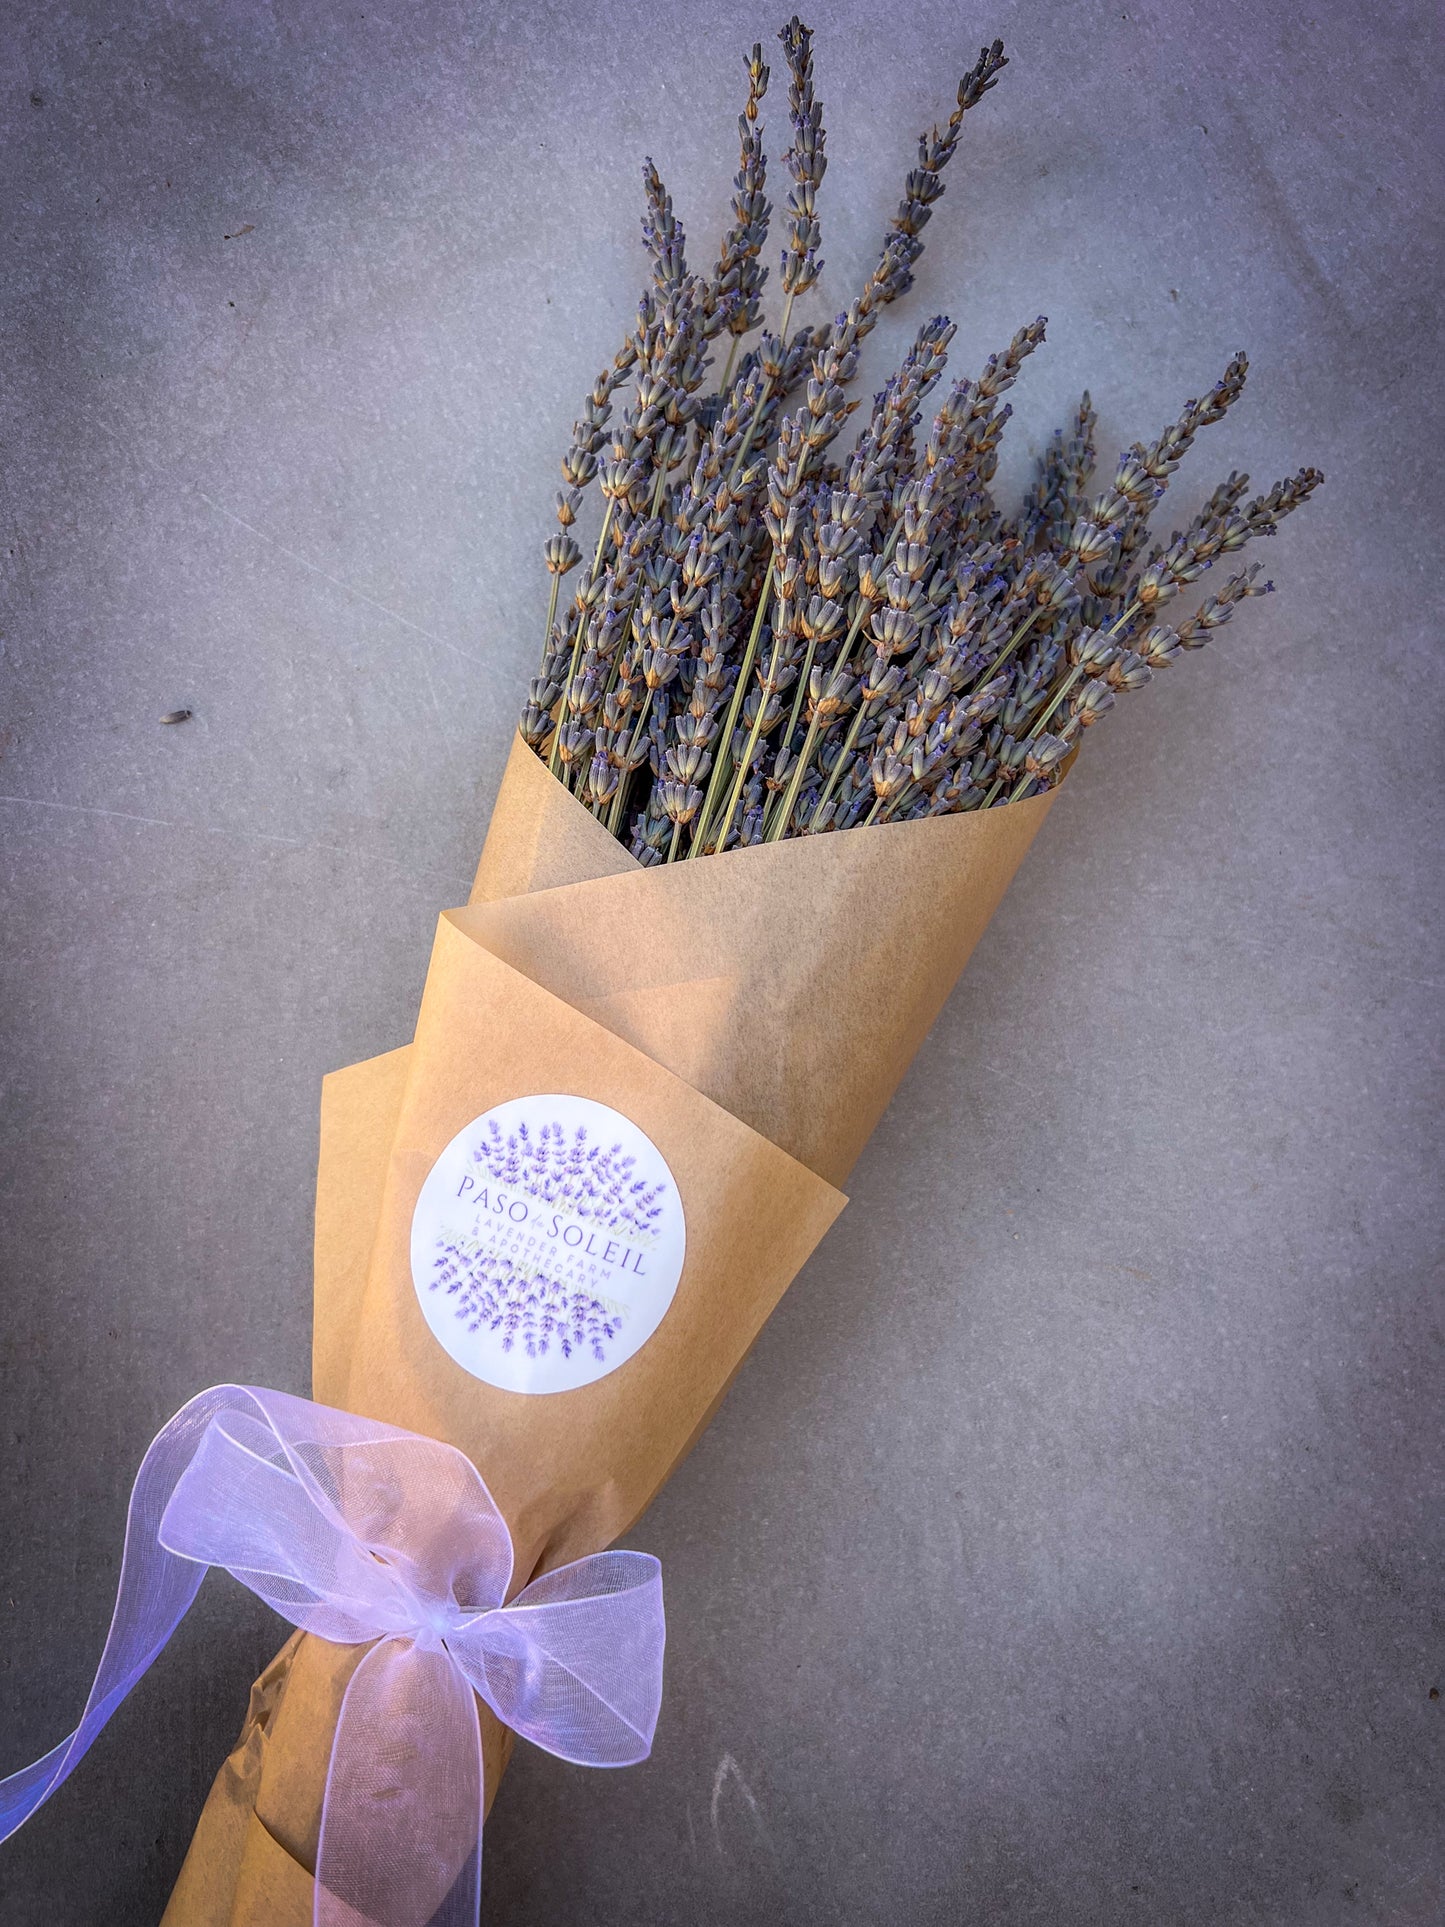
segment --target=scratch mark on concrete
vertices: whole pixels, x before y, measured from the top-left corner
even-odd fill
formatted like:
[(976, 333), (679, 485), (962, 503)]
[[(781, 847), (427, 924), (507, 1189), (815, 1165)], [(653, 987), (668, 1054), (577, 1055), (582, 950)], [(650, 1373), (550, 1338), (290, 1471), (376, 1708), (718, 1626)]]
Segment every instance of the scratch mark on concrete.
[(481, 659), (444, 638), (434, 634), (407, 617), (385, 605), (359, 588), (336, 577), (306, 557), (291, 549), (272, 535), (238, 515), (213, 499), (203, 490), (197, 488), (196, 493), (214, 511), (274, 548), (281, 554), (343, 592), (366, 604), (435, 646), (448, 650), (467, 661), (478, 663)]
[[(1445, 988), (1441, 981), (1391, 969), (1373, 961), (1370, 966), (1373, 974), (1390, 981), (1426, 988), (1437, 992)], [(1277, 959), (1280, 955), (1280, 947), (1276, 939), (1256, 937), (1241, 931), (1227, 933), (1215, 932), (1222, 940), (1267, 951)], [(1311, 954), (1311, 961), (1322, 961), (1319, 957)]]
[(441, 739), (443, 753), (449, 769), (455, 774), (460, 774), (451, 737), (447, 730), (446, 719), (437, 692), (430, 662), (426, 652), (421, 652), (419, 658), (438, 733)]
[(94, 806), (81, 806), (43, 799), (6, 795), (2, 795), (0, 802), (38, 808), (46, 808), (70, 813), (107, 818), (158, 827), (175, 828), (180, 826), (167, 820)]
[(217, 835), (232, 841), (268, 843), (290, 848), (346, 857), (359, 857), (384, 863), (412, 874), (435, 877), (454, 889), (458, 886), (456, 877), (420, 869), (412, 863), (374, 851), (335, 845), (273, 833), (153, 817), (99, 806), (78, 805), (55, 800), (0, 794), (0, 803), (202, 834)]
[(720, 1831), (721, 1802), (729, 1778), (733, 1781), (742, 1797), (760, 1838), (766, 1843), (767, 1837), (757, 1801), (736, 1761), (729, 1752), (724, 1752), (719, 1762), (714, 1778), (711, 1795), (710, 1816), (715, 1845), (720, 1855), (724, 1852)]
[(258, 300), (242, 318), (231, 346), (220, 365), (212, 369), (211, 373), (218, 379), (226, 379), (247, 345), (254, 328), (269, 300), (271, 288), (268, 282), (263, 288)]

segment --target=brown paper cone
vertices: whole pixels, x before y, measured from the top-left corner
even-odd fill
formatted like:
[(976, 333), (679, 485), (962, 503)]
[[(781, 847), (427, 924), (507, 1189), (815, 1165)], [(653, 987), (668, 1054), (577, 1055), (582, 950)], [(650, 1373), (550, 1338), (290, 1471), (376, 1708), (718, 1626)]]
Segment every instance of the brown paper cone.
[[(518, 1552), (514, 1584), (613, 1542), (640, 1514), (708, 1420), (777, 1300), (843, 1205), (842, 1184), (1049, 810), (1051, 795), (984, 813), (868, 828), (643, 870), (518, 740), (508, 762), (470, 904), (441, 917), (413, 1044), (325, 1080), (317, 1209), (314, 1397), (454, 1443), (476, 1462), (506, 1517)], [(497, 1390), (462, 1371), (429, 1333), (412, 1287), (408, 1243), (418, 1189), (439, 1152), (471, 1119), (509, 1097), (548, 1090), (595, 1098), (630, 1117), (658, 1147), (676, 1178), (687, 1221), (687, 1256), (674, 1302), (652, 1339), (613, 1373), (575, 1391), (533, 1397)], [(308, 1927), (317, 1827), (336, 1710), (356, 1653), (299, 1636), (264, 1675), (241, 1741), (212, 1790), (164, 1927)], [(494, 1792), (510, 1738), (484, 1713), (487, 1787)]]

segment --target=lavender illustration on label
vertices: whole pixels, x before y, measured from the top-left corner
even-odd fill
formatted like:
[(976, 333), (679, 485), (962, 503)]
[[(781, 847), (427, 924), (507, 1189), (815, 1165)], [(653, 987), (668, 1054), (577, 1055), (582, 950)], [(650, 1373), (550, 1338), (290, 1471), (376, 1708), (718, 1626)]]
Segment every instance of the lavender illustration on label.
[(540, 1095), (504, 1101), (465, 1127), (437, 1157), (420, 1190), (412, 1222), (411, 1269), (420, 1308), (433, 1334), (458, 1364), (478, 1378), (509, 1391), (536, 1393), (576, 1389), (618, 1368), (645, 1343), (669, 1308), (680, 1277), (686, 1245), (682, 1206), (673, 1176), (654, 1144), (627, 1117), (589, 1098)]
[[(605, 1149), (589, 1142), (586, 1125), (577, 1125), (569, 1138), (560, 1123), (548, 1122), (534, 1133), (524, 1121), (505, 1135), (493, 1116), (458, 1188), (458, 1200), (486, 1217), (504, 1217), (506, 1224), (535, 1224), (534, 1240), (556, 1242), (559, 1252), (601, 1256), (607, 1265), (641, 1274), (643, 1254), (655, 1243), (667, 1187), (636, 1175), (637, 1159), (617, 1141)], [(535, 1263), (519, 1262), (484, 1238), (455, 1233), (438, 1239), (430, 1286), (452, 1298), (456, 1317), (475, 1333), (485, 1328), (498, 1335), (504, 1352), (520, 1344), (529, 1358), (544, 1357), (554, 1344), (566, 1359), (584, 1345), (598, 1362), (606, 1362), (608, 1346), (623, 1329), (623, 1308), (559, 1277), (542, 1249)]]

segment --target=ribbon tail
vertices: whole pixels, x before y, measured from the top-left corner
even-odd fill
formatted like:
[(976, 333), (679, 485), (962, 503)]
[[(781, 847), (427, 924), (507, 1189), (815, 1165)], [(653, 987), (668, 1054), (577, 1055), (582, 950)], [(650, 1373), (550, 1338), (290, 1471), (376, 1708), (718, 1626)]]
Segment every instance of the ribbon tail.
[(177, 1413), (153, 1440), (137, 1473), (128, 1508), (125, 1542), (113, 1616), (97, 1671), (79, 1724), (69, 1736), (39, 1760), (0, 1781), (0, 1840), (10, 1837), (70, 1775), (121, 1702), (159, 1654), (195, 1598), (207, 1567), (172, 1553), (158, 1543), (159, 1525), (170, 1495), (227, 1388), (202, 1394)]
[(325, 1788), (317, 1868), (313, 1927), (476, 1927), (480, 1907), (483, 1774), (478, 1714), (473, 1689), (442, 1645), (393, 1636), (372, 1646), (352, 1676), (342, 1703)]

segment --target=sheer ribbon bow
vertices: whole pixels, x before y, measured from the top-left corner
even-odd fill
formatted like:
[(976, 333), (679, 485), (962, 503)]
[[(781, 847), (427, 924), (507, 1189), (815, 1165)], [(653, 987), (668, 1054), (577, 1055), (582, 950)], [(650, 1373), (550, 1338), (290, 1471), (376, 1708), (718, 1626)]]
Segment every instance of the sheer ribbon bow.
[(194, 1599), (208, 1566), (222, 1566), (294, 1625), (335, 1643), (368, 1645), (342, 1703), (327, 1775), (317, 1869), (314, 1927), (475, 1927), (481, 1894), (482, 1761), (475, 1693), (511, 1728), (562, 1759), (595, 1766), (630, 1765), (648, 1756), (660, 1702), (664, 1623), (659, 1563), (648, 1554), (608, 1550), (543, 1575), (504, 1605), (514, 1559), (508, 1527), (480, 1476), (461, 1451), (432, 1440), (261, 1387), (220, 1386), (198, 1394), (164, 1426), (146, 1453), (133, 1486), (115, 1615), (79, 1727), (48, 1755), (0, 1783), (0, 1839), (7, 1837), (67, 1778), (121, 1701), (157, 1656)]

